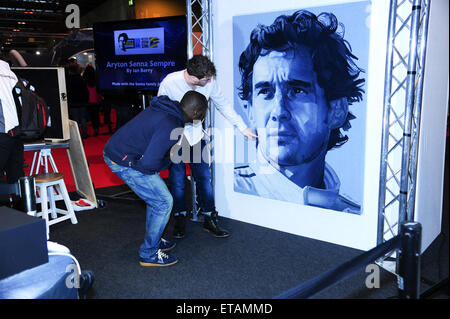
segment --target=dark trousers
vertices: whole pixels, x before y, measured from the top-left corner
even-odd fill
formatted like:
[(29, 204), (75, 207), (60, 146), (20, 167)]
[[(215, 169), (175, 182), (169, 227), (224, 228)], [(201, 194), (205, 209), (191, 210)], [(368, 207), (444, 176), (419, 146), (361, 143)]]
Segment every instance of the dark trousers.
[(101, 108), (103, 111), (103, 124), (108, 124), (109, 129), (109, 133), (111, 133), (112, 130), (111, 125), (111, 106), (109, 103), (101, 102), (100, 104)]
[(134, 117), (134, 111), (131, 105), (117, 105), (113, 104), (112, 107), (115, 109), (116, 113), (116, 130), (118, 129), (129, 121)]
[[(201, 212), (211, 212), (215, 210), (214, 194), (211, 182), (211, 173), (209, 165), (201, 156), (194, 155), (194, 147), (190, 147), (190, 158), (189, 163), (192, 175), (196, 183), (198, 193), (197, 194), (199, 206)], [(176, 164), (172, 164), (169, 170), (170, 191), (173, 198), (173, 213), (178, 213), (183, 211), (187, 211), (186, 206), (185, 187), (186, 189), (186, 179), (185, 175), (186, 171), (186, 165), (183, 161)], [(202, 140), (201, 149), (202, 151), (206, 147), (204, 140)]]
[(87, 110), (85, 106), (81, 107), (69, 107), (69, 118), (77, 123), (79, 127), (81, 134), (82, 137), (84, 138), (88, 136), (87, 126), (86, 119)]
[(20, 138), (11, 136), (8, 134), (0, 133), (0, 176), (6, 173), (6, 181), (11, 184), (17, 182), (19, 178), (24, 176), (24, 172), (23, 168), (24, 162), (24, 149), (23, 142)]
[(98, 132), (100, 124), (100, 104), (98, 103), (89, 103), (87, 106), (93, 129), (95, 134), (98, 134)]
[[(24, 176), (24, 171), (23, 167), (24, 163), (24, 148), (22, 140), (17, 137), (14, 137), (4, 133), (0, 133), (0, 183), (5, 183), (5, 173), (6, 175), (6, 183), (11, 184), (16, 183), (19, 179), (19, 178)], [(9, 198), (7, 194), (0, 194), (0, 205), (5, 205)], [(16, 196), (13, 196), (13, 201), (17, 200)]]

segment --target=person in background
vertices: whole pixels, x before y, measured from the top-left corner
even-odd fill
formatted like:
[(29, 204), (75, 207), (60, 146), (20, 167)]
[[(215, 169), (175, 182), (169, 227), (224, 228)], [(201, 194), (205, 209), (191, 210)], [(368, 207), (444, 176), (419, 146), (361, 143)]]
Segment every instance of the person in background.
[(94, 136), (97, 136), (99, 134), (100, 118), (100, 104), (103, 99), (103, 97), (98, 93), (97, 88), (96, 72), (94, 68), (91, 64), (88, 64), (85, 69), (83, 73), (83, 78), (86, 83), (89, 93), (89, 97), (87, 107), (91, 120), (92, 125), (94, 130)]
[(89, 91), (84, 80), (81, 75), (79, 65), (76, 63), (70, 62), (65, 65), (66, 75), (67, 101), (68, 101), (69, 118), (77, 122), (83, 139), (88, 137), (87, 125), (86, 120), (87, 109), (87, 105), (89, 98)]

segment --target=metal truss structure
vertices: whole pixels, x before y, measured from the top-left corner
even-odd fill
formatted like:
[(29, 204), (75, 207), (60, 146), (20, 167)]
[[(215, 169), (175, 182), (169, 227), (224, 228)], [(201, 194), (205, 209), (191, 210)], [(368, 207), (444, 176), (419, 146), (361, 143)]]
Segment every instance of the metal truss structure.
[(211, 0), (186, 0), (187, 7), (186, 10), (187, 14), (188, 32), (188, 58), (192, 58), (194, 50), (197, 46), (202, 49), (202, 54), (208, 57), (212, 60), (213, 56), (212, 45), (212, 36), (211, 5)]
[(384, 95), (382, 148), (381, 152), (378, 218), (377, 244), (380, 244), (397, 235), (399, 230), (399, 225), (405, 221), (414, 221), (417, 159), (420, 128), (421, 108), (428, 24), (431, 0), (391, 0), (389, 22)]
[[(195, 49), (201, 49), (202, 54), (213, 61), (213, 41), (211, 5), (212, 0), (186, 0), (187, 26), (187, 42), (188, 44), (187, 53), (189, 60), (193, 55)], [(196, 199), (196, 183), (191, 174), (192, 208), (192, 220), (198, 221), (197, 215), (198, 209)], [(214, 127), (214, 108), (210, 106), (205, 122), (206, 128), (210, 128)], [(214, 163), (212, 160), (211, 167), (212, 184), (214, 185)], [(206, 143), (211, 145), (211, 139)]]

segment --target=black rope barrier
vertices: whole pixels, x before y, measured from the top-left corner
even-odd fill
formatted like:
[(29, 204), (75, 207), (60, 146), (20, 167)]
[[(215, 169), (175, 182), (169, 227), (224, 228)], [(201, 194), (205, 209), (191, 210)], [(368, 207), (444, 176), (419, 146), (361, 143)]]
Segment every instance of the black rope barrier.
[(305, 282), (300, 285), (289, 290), (274, 298), (277, 299), (297, 299), (308, 298), (351, 276), (353, 273), (371, 263), (382, 256), (395, 249), (400, 247), (401, 241), (400, 236), (396, 236), (388, 241), (336, 267), (327, 271), (316, 277)]
[(354, 273), (369, 264), (374, 262), (381, 257), (396, 249), (400, 248), (399, 253), (400, 266), (399, 289), (401, 298), (417, 298), (418, 294), (418, 281), (420, 262), (420, 251), (421, 229), (419, 223), (406, 223), (401, 225), (400, 234), (368, 251), (297, 286), (278, 295), (273, 299), (300, 299), (309, 298), (339, 282), (349, 277)]

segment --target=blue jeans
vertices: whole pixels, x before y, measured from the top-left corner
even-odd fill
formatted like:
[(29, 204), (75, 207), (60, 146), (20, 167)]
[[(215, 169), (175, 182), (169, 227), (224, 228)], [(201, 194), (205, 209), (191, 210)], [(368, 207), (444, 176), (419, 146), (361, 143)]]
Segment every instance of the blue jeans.
[[(214, 194), (211, 182), (211, 173), (209, 164), (203, 161), (203, 158), (194, 163), (193, 158), (193, 149), (191, 146), (191, 157), (189, 165), (190, 165), (191, 173), (197, 185), (197, 197), (201, 212), (211, 212), (215, 210)], [(186, 164), (183, 162), (175, 164), (173, 163), (169, 169), (170, 190), (173, 197), (174, 204), (173, 205), (173, 210), (174, 214), (184, 211), (187, 211), (186, 206), (185, 187), (186, 189), (186, 180), (185, 176), (186, 172)], [(202, 150), (204, 149), (205, 145), (204, 139), (202, 142)]]
[(156, 253), (158, 249), (160, 239), (168, 222), (173, 204), (173, 199), (165, 183), (157, 173), (151, 175), (145, 174), (128, 167), (121, 166), (111, 161), (108, 157), (104, 155), (104, 159), (106, 163), (114, 173), (120, 177), (146, 204), (146, 215), (145, 236), (143, 244), (139, 247), (139, 256), (142, 258), (147, 258)]

